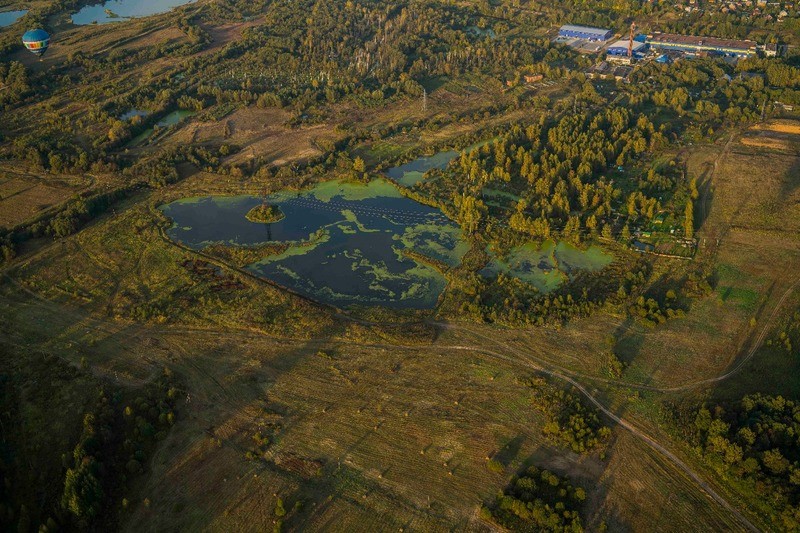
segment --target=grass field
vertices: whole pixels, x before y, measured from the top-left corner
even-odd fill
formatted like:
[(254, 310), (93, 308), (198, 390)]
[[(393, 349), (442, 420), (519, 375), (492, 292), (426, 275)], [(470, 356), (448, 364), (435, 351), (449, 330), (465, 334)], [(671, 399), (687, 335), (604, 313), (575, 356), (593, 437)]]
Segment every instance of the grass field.
[(75, 195), (80, 194), (93, 188), (99, 188), (98, 182), (110, 183), (114, 178), (98, 179), (87, 176), (60, 176), (31, 174), (21, 166), (5, 163), (0, 166), (0, 227), (11, 228), (32, 218), (51, 208), (55, 208)]
[(752, 128), (753, 130), (792, 134), (796, 135), (800, 135), (800, 125), (795, 121), (790, 120), (771, 120), (757, 125)]
[[(438, 530), (455, 526), (475, 530), (487, 528), (475, 515), (477, 507), (503, 486), (506, 477), (530, 460), (572, 478), (586, 487), (601, 486), (594, 494), (588, 520), (635, 527), (635, 518), (678, 530), (692, 526), (699, 512), (709, 524), (728, 519), (710, 510), (702, 494), (625, 433), (618, 433), (605, 460), (575, 455), (547, 444), (540, 432), (542, 421), (530, 405), (530, 391), (517, 380), (530, 374), (523, 361), (460, 350), (467, 339), (458, 331), (441, 336), (433, 345), (415, 347), (363, 345), (351, 339), (278, 340), (257, 333), (136, 324), (95, 318), (81, 310), (33, 299), (6, 284), (4, 289), (5, 313), (13, 312), (14, 340), (30, 343), (45, 322), (55, 332), (40, 348), (54, 350), (74, 365), (84, 356), (97, 376), (130, 387), (144, 382), (166, 364), (185, 382), (186, 399), (181, 401), (179, 422), (153, 458), (149, 475), (133, 489), (136, 498), (126, 522), (133, 528), (144, 520), (155, 527), (210, 528), (270, 527), (275, 499), (279, 496), (290, 506), (301, 500), (303, 505), (290, 522), (298, 527), (347, 529), (349, 524), (370, 524), (378, 529)], [(248, 461), (245, 456), (254, 433), (277, 420), (280, 424), (266, 461)], [(680, 505), (670, 512), (654, 511), (654, 496), (661, 493), (679, 495)], [(500, 459), (506, 472), (496, 474), (485, 467), (488, 457)], [(207, 492), (210, 483), (220, 488)]]

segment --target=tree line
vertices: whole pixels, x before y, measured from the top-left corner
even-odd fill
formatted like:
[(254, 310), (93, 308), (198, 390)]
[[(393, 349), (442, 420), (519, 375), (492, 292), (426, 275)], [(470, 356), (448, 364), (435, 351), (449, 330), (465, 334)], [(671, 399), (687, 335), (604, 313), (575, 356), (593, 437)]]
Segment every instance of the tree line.
[(761, 502), (762, 507), (771, 511), (764, 517), (771, 526), (781, 530), (792, 531), (800, 528), (800, 448), (797, 437), (800, 432), (800, 405), (784, 397), (753, 393), (738, 400), (702, 406), (698, 409), (676, 415), (685, 436), (706, 463), (722, 475), (733, 479), (748, 496)]

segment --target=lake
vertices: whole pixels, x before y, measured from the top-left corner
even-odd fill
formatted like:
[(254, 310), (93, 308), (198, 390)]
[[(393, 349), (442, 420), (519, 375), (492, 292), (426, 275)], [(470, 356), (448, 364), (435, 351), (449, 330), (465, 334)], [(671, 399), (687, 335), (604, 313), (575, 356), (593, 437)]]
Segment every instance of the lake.
[[(310, 298), (342, 308), (353, 306), (382, 306), (400, 309), (429, 309), (435, 307), (447, 284), (444, 276), (433, 264), (457, 267), (470, 247), (459, 227), (438, 210), (404, 197), (391, 182), (379, 179), (366, 184), (331, 181), (320, 183), (312, 189), (298, 192), (285, 191), (262, 198), (251, 196), (212, 196), (185, 198), (160, 207), (174, 224), (167, 232), (170, 238), (198, 251), (214, 243), (238, 247), (256, 247), (272, 242), (289, 243), (284, 253), (266, 256), (245, 267), (255, 274)], [(554, 290), (580, 270), (599, 271), (614, 260), (597, 245), (582, 250), (568, 243), (548, 240), (541, 244), (529, 243), (514, 248), (504, 257), (493, 257), (479, 274), (489, 277), (502, 273), (516, 277), (546, 293)], [(405, 186), (416, 184), (427, 170), (446, 167), (459, 153), (447, 151), (387, 170), (388, 177)], [(278, 207), (285, 217), (269, 224), (248, 221), (247, 212), (265, 202)], [(507, 202), (516, 202), (517, 195), (498, 189), (485, 189), (483, 194)], [(174, 113), (159, 122), (159, 126), (179, 122)]]
[(111, 0), (104, 3), (97, 4), (84, 7), (72, 16), (72, 22), (77, 25), (83, 25), (96, 23), (101, 24), (125, 21), (133, 18), (144, 17), (166, 12), (176, 7), (194, 2), (197, 0)]
[(469, 248), (459, 227), (437, 210), (403, 197), (395, 187), (381, 179), (366, 184), (325, 182), (303, 192), (284, 192), (268, 196), (265, 201), (279, 207), (285, 216), (282, 220), (271, 224), (251, 222), (244, 216), (265, 199), (252, 196), (206, 197), (186, 198), (161, 207), (163, 213), (174, 221), (168, 232), (170, 238), (198, 250), (217, 243), (235, 246), (256, 246), (272, 241), (289, 243), (288, 250), (278, 255), (269, 255), (246, 267), (255, 274), (313, 299), (343, 308), (353, 306), (382, 306), (399, 309), (429, 309), (435, 306), (446, 285), (444, 275), (426, 261), (406, 256), (408, 251), (450, 266), (457, 266)]
[[(581, 250), (565, 242), (554, 243), (550, 239), (540, 245), (531, 243), (513, 248), (506, 257), (501, 258), (493, 257), (487, 266), (479, 272), (484, 276), (489, 277), (502, 273), (516, 277), (545, 293), (553, 291), (570, 278), (576, 270), (598, 270), (613, 262), (613, 257), (605, 253), (598, 246), (592, 246), (585, 250)], [(387, 176), (403, 186), (411, 187), (424, 179), (424, 173), (432, 169), (445, 169), (460, 153), (449, 149), (431, 156), (420, 157), (408, 163), (391, 168), (386, 171)], [(497, 189), (484, 188), (482, 192), (487, 205), (509, 209), (520, 199), (516, 194)], [(468, 146), (467, 152), (492, 142), (494, 138)]]
[(0, 12), (0, 27), (6, 27), (11, 25), (29, 12), (26, 10), (18, 10), (14, 11), (8, 11)]

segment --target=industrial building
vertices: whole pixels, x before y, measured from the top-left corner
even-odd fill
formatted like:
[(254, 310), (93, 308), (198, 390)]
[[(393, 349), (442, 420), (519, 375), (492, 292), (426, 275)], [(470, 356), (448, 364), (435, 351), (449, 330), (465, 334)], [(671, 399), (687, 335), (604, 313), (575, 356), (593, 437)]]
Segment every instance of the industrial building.
[(756, 54), (756, 42), (748, 40), (725, 39), (710, 37), (677, 35), (677, 34), (656, 33), (647, 37), (647, 44), (654, 49), (673, 50), (694, 54), (702, 52), (707, 53), (715, 53), (728, 56), (745, 57)]
[(559, 37), (567, 39), (581, 39), (591, 41), (605, 41), (611, 38), (613, 34), (610, 29), (605, 29), (571, 25), (563, 25), (559, 31)]
[(627, 57), (628, 55), (629, 45), (631, 48), (634, 56), (641, 56), (646, 51), (647, 47), (646, 43), (635, 40), (631, 43), (629, 39), (624, 40), (619, 40), (610, 45), (607, 50), (607, 54), (610, 56)]

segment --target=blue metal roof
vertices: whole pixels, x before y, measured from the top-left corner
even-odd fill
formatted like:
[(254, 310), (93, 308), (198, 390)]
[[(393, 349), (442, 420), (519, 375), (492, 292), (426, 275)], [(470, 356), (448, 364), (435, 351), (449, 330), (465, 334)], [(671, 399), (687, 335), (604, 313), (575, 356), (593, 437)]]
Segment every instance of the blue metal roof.
[[(629, 40), (619, 40), (608, 47), (607, 52), (613, 55), (627, 55), (630, 42)], [(646, 47), (645, 43), (634, 41), (632, 49), (634, 53), (642, 52)]]
[(608, 29), (596, 28), (583, 26), (571, 25), (568, 24), (561, 26), (560, 31), (565, 31), (585, 33), (592, 34), (601, 35), (605, 35), (612, 31)]

